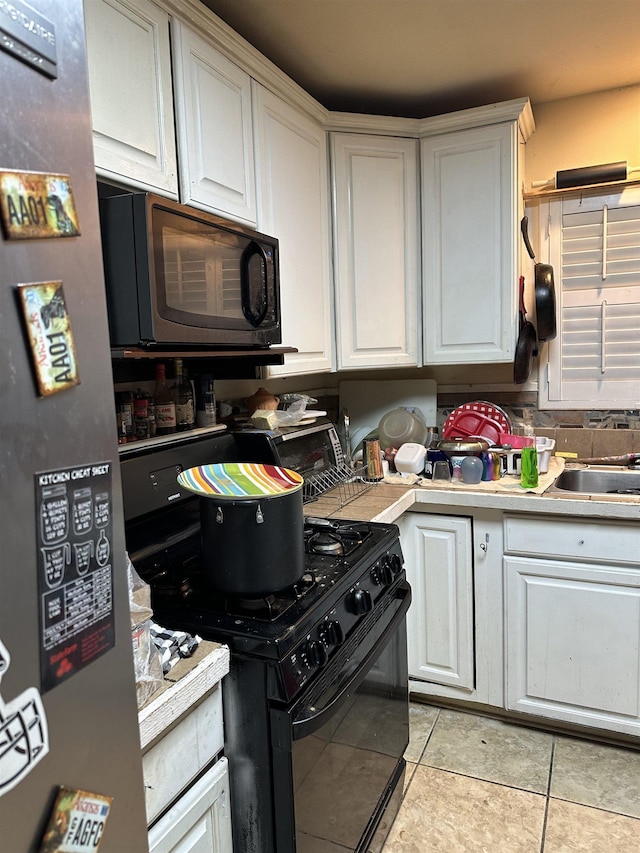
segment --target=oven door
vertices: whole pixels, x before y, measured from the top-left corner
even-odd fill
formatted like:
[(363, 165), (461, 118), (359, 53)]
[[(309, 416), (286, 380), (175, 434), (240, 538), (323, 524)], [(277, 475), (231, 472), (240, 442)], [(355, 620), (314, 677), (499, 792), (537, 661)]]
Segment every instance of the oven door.
[[(405, 615), (411, 599), (410, 587), (404, 580), (396, 590), (397, 595), (372, 626), (367, 619), (358, 637), (350, 638), (326, 670), (289, 712), (272, 710), (272, 733), (274, 737), (274, 792), (277, 850), (304, 853), (341, 850), (360, 851), (376, 849), (376, 830), (385, 809), (396, 792), (401, 795), (405, 764), (403, 755), (408, 743), (408, 683)], [(384, 821), (385, 831), (379, 840), (380, 847), (395, 812), (389, 805)]]

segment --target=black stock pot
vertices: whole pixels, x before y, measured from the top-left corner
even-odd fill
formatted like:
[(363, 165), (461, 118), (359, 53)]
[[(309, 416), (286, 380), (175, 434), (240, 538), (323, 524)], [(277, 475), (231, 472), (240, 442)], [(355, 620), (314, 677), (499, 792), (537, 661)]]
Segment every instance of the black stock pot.
[(280, 591), (296, 583), (304, 573), (304, 554), (303, 477), (295, 471), (277, 466), (252, 463), (222, 463), (191, 468), (178, 475), (178, 483), (201, 497), (202, 569), (207, 584), (213, 591), (240, 597), (256, 598)]

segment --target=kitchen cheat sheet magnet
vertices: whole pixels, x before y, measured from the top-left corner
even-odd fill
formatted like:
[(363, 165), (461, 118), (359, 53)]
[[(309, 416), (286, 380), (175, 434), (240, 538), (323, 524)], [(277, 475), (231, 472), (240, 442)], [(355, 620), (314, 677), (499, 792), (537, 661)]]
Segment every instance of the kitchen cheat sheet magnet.
[(61, 786), (58, 792), (48, 824), (38, 853), (94, 853), (98, 851), (113, 798), (103, 795)]
[(99, 462), (36, 473), (36, 537), (38, 552), (38, 587), (40, 618), (41, 692), (45, 693), (70, 677), (113, 647), (115, 643), (113, 600), (112, 543), (113, 536), (111, 462)]
[(23, 284), (17, 286), (26, 327), (39, 395), (47, 396), (80, 383), (74, 340), (61, 280), (35, 283)]

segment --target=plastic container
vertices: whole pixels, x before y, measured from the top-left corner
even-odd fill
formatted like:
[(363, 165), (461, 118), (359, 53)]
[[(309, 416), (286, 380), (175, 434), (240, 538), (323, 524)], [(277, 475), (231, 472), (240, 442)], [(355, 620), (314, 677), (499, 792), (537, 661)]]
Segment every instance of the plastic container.
[(534, 442), (534, 438), (526, 435), (517, 435), (504, 433), (500, 433), (498, 444), (501, 445), (509, 445), (514, 449), (520, 449), (527, 446), (533, 446)]
[(422, 419), (415, 413), (404, 407), (399, 407), (386, 413), (379, 422), (379, 436), (382, 449), (384, 450), (388, 447), (400, 448), (404, 443), (416, 443), (424, 446), (428, 435), (428, 428)]
[(484, 470), (484, 465), (482, 459), (476, 456), (468, 456), (463, 458), (460, 464), (460, 474), (462, 481), (466, 484), (477, 484), (481, 482)]
[(550, 461), (550, 457), (555, 447), (555, 439), (542, 436), (536, 436), (535, 443), (537, 455), (537, 462), (538, 472), (543, 474), (548, 472)]
[(424, 470), (427, 451), (423, 444), (411, 442), (404, 442), (395, 455), (394, 461), (396, 470), (403, 475), (408, 473), (419, 474)]

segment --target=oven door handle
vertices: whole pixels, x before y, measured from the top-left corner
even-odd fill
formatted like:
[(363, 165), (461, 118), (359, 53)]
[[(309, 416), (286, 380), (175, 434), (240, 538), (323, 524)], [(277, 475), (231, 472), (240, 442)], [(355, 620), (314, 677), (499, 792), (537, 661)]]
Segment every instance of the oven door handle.
[(369, 672), (371, 664), (378, 658), (382, 650), (390, 640), (404, 619), (411, 602), (411, 588), (407, 585), (403, 585), (397, 589), (397, 598), (402, 600), (392, 619), (371, 649), (355, 668), (345, 674), (343, 669), (344, 682), (336, 681), (336, 690), (321, 708), (312, 703), (297, 710), (292, 723), (293, 735), (293, 740), (299, 740), (317, 731), (331, 715), (335, 713), (361, 683)]

